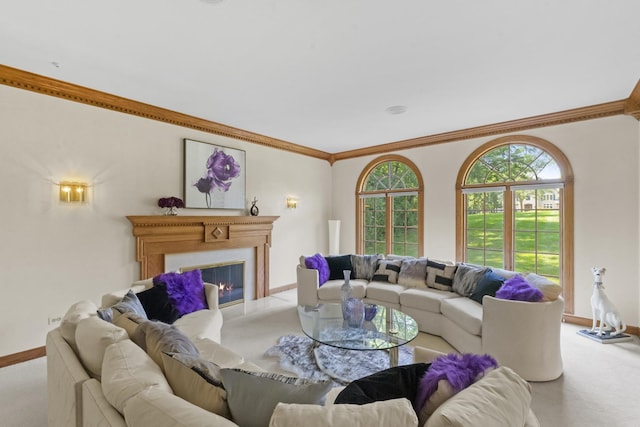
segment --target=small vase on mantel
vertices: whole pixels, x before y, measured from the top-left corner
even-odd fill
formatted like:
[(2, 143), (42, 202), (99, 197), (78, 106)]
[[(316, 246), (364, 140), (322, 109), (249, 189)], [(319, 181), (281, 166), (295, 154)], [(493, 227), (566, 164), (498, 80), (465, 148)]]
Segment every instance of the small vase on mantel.
[(349, 300), (352, 296), (353, 292), (350, 284), (350, 280), (351, 270), (343, 270), (344, 279), (344, 283), (341, 287), (341, 298), (343, 319), (346, 320), (349, 318)]

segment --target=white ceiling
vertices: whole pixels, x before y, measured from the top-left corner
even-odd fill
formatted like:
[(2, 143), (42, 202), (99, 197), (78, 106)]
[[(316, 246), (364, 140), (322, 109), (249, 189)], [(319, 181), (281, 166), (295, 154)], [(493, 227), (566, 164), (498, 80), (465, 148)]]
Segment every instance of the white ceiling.
[[(640, 0), (440, 0), (83, 0), (0, 0), (0, 63), (28, 71), (332, 153), (628, 98), (640, 76)], [(408, 107), (404, 114), (388, 114), (386, 108), (399, 105)]]

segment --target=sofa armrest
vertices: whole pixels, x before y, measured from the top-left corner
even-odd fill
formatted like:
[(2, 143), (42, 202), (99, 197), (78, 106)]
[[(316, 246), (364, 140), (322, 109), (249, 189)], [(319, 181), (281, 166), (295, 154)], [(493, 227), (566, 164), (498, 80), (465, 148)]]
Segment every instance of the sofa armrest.
[(310, 269), (304, 268), (299, 265), (297, 267), (297, 289), (298, 305), (307, 305), (312, 306), (318, 304), (318, 293), (319, 284), (318, 271), (314, 269)]
[(94, 379), (91, 379), (82, 384), (83, 427), (128, 427), (121, 414), (106, 400), (100, 382)]
[(483, 351), (496, 358), (499, 364), (510, 367), (522, 377), (528, 381), (549, 381), (558, 378), (562, 372), (561, 342), (560, 344), (561, 322), (564, 302), (562, 298), (547, 302), (527, 302), (506, 300), (485, 296), (483, 300), (483, 312), (482, 341)]
[(46, 338), (47, 370), (47, 387), (48, 407), (47, 411), (48, 425), (52, 427), (59, 426), (63, 427), (81, 425), (82, 419), (82, 406), (81, 385), (90, 378), (72, 349), (61, 335), (60, 329), (56, 328), (48, 333)]
[(207, 303), (209, 309), (217, 309), (219, 306), (219, 288), (217, 285), (205, 282), (204, 281), (204, 286), (205, 296)]

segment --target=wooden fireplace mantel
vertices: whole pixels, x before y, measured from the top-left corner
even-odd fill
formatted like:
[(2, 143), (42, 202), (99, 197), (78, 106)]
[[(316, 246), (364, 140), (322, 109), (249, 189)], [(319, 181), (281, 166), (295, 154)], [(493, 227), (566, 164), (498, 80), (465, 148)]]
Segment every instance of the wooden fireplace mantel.
[(255, 281), (256, 285), (255, 294), (257, 299), (269, 295), (269, 251), (271, 244), (271, 232), (274, 222), (279, 216), (127, 216), (133, 227), (133, 234), (136, 239), (136, 260), (140, 262), (140, 279), (146, 279), (165, 272), (165, 255), (170, 254), (248, 248), (255, 249), (256, 273)]

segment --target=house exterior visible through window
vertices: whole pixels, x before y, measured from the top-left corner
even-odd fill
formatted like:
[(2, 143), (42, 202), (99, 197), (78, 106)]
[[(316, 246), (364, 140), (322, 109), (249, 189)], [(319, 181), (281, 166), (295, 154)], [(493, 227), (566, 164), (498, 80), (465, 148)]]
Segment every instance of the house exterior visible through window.
[(562, 285), (565, 298), (566, 312), (573, 312), (573, 276), (573, 177), (570, 165), (564, 154), (549, 142), (531, 136), (511, 136), (497, 139), (482, 146), (469, 157), (459, 172), (456, 192), (457, 226), (457, 259), (465, 262), (513, 270), (523, 273), (536, 273)]
[(401, 156), (389, 155), (378, 158), (365, 167), (358, 180), (356, 192), (357, 215), (356, 220), (356, 252), (364, 254), (387, 254), (391, 253), (400, 255), (421, 256), (423, 252), (423, 181), (416, 166), (409, 160)]

